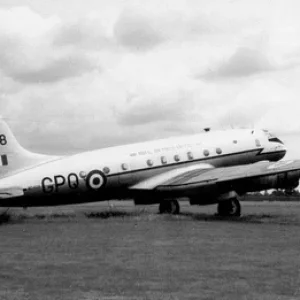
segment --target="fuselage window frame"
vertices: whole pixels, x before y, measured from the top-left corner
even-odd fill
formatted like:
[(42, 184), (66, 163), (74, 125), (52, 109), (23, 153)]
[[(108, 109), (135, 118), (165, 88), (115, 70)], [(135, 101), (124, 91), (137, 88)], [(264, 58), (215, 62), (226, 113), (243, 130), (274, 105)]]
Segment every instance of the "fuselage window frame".
[(108, 167), (104, 167), (103, 170), (104, 175), (105, 174), (109, 174), (110, 172), (110, 168)]
[(187, 151), (187, 156), (189, 160), (193, 160), (194, 158), (194, 156), (192, 152), (190, 150), (188, 153)]
[(179, 154), (175, 154), (174, 156), (174, 160), (175, 162), (179, 162), (180, 160), (180, 155)]
[(208, 157), (210, 154), (208, 149), (204, 149), (203, 151), (203, 155), (206, 157)]
[(147, 165), (150, 167), (152, 167), (154, 163), (153, 160), (149, 159), (147, 161)]
[(222, 153), (222, 149), (219, 147), (216, 148), (216, 153), (219, 155), (223, 154)]
[(127, 171), (129, 168), (129, 167), (127, 163), (123, 163), (122, 162), (121, 167), (123, 171)]
[(161, 163), (163, 164), (167, 164), (167, 160), (166, 156), (161, 156)]

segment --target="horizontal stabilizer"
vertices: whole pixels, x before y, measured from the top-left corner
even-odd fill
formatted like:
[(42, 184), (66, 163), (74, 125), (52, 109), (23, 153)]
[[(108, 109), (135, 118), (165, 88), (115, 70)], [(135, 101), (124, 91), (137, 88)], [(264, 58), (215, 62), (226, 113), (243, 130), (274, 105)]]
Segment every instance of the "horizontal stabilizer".
[(3, 199), (13, 198), (18, 197), (24, 196), (24, 193), (22, 188), (18, 187), (10, 187), (12, 188), (0, 189), (0, 200)]

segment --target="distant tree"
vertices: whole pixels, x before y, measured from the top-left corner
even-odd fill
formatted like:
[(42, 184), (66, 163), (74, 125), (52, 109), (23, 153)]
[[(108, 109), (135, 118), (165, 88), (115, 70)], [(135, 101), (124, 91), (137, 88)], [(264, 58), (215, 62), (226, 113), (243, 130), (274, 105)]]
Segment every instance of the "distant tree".
[(248, 194), (251, 194), (252, 196), (259, 197), (263, 195), (259, 192), (255, 192), (251, 193)]
[(299, 195), (299, 191), (294, 188), (286, 188), (284, 191), (285, 194), (288, 195), (292, 195), (294, 196)]
[(272, 192), (272, 196), (277, 196), (278, 197), (283, 196), (286, 194), (280, 189), (276, 189), (278, 190), (275, 190)]

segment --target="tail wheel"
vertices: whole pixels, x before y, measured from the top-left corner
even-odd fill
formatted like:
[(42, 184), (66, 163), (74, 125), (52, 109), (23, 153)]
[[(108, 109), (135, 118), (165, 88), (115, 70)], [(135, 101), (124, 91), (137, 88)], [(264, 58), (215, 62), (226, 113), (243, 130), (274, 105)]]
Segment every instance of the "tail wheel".
[(239, 200), (235, 198), (227, 201), (223, 201), (218, 204), (218, 215), (223, 216), (232, 216), (239, 217), (241, 214), (241, 209), (240, 202), (238, 201)]
[(160, 202), (159, 209), (159, 213), (162, 214), (179, 214), (180, 209), (179, 202), (176, 200), (164, 200)]

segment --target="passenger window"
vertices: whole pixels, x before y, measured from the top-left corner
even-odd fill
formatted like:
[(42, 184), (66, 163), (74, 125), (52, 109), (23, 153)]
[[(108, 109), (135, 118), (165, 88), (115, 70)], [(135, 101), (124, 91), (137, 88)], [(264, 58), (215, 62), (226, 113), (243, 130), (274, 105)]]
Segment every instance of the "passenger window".
[(178, 155), (174, 155), (174, 159), (176, 162), (180, 161), (180, 156)]
[(256, 138), (255, 143), (257, 147), (261, 147), (261, 144), (259, 140), (257, 139)]
[(189, 160), (193, 160), (194, 158), (193, 153), (191, 152), (187, 152), (187, 156)]
[(105, 174), (109, 174), (110, 170), (108, 167), (104, 167), (103, 170), (103, 171)]
[(203, 152), (204, 156), (209, 156), (209, 152), (206, 148)]
[(221, 148), (216, 148), (216, 152), (218, 155), (222, 154), (222, 152)]
[(125, 163), (124, 162), (121, 166), (124, 171), (127, 170), (128, 170), (128, 165)]
[(167, 158), (164, 156), (162, 156), (161, 159), (162, 164), (166, 164), (167, 162)]
[(147, 160), (147, 165), (151, 167), (152, 165), (153, 167), (153, 161), (150, 159)]

